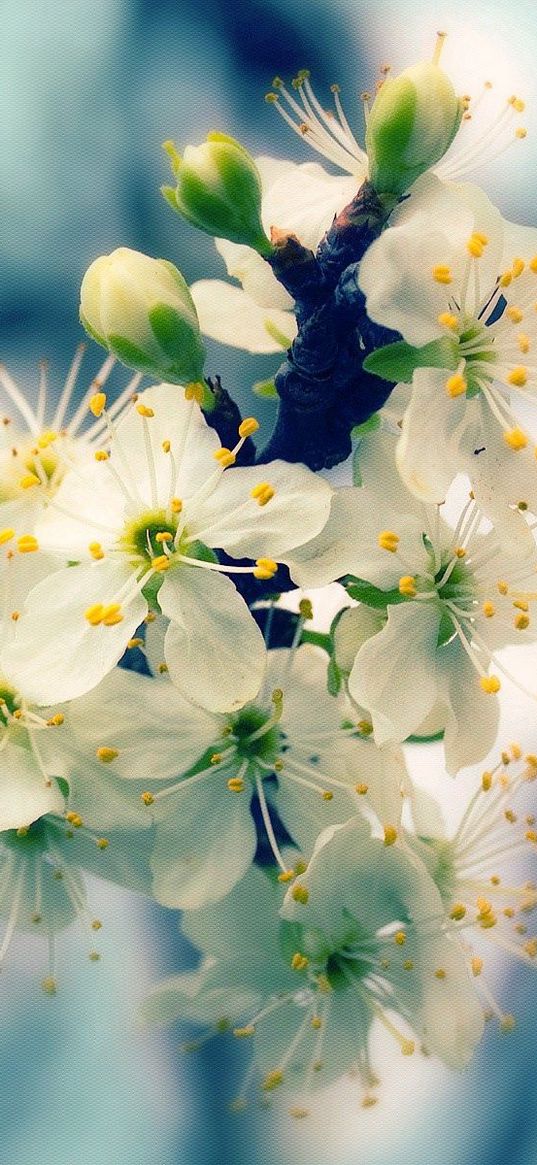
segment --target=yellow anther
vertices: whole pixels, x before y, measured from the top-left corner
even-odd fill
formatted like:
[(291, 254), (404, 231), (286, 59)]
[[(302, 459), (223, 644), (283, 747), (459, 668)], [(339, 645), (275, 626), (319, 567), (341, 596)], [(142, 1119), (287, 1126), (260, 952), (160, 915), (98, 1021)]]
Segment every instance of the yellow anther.
[(446, 977), (446, 973), (445, 969), (441, 968), (437, 968), (434, 973), (435, 977), (439, 980), (444, 980)]
[(154, 410), (147, 406), (142, 403), (138, 403), (135, 407), (139, 415), (145, 418), (154, 418)]
[(96, 757), (103, 763), (110, 763), (116, 759), (119, 754), (119, 750), (112, 747), (102, 746), (96, 749)]
[(169, 453), (171, 449), (171, 442), (167, 439), (163, 441), (161, 446), (164, 453)]
[(154, 797), (152, 793), (148, 791), (144, 791), (141, 795), (141, 800), (145, 806), (151, 806), (154, 802)]
[(249, 1024), (242, 1027), (237, 1027), (233, 1028), (233, 1035), (238, 1039), (252, 1037), (255, 1033), (255, 1028), (253, 1024)]
[(257, 501), (258, 505), (263, 506), (267, 504), (274, 496), (275, 492), (274, 488), (270, 484), (265, 482), (261, 482), (252, 489), (250, 494), (251, 498)]
[(525, 109), (525, 102), (521, 99), (514, 96), (509, 99), (509, 103), (513, 108), (517, 112), (523, 112)]
[(466, 908), (463, 903), (457, 902), (451, 908), (449, 916), (451, 920), (456, 921), (461, 921), (465, 917), (466, 913)]
[(19, 553), (29, 553), (39, 551), (39, 544), (37, 539), (32, 535), (23, 535), (17, 539), (17, 546)]
[(168, 666), (165, 662), (162, 662), (158, 664), (158, 666), (157, 671), (158, 669), (159, 674), (166, 674), (169, 670)]
[(524, 944), (523, 948), (526, 954), (531, 958), (535, 958), (537, 955), (537, 938), (531, 938)]
[(295, 874), (292, 869), (288, 869), (283, 871), (278, 874), (277, 879), (280, 883), (286, 883), (293, 880)]
[(91, 928), (96, 931), (102, 929), (102, 923), (103, 922), (98, 919), (94, 919), (91, 923)]
[(525, 448), (528, 443), (528, 438), (522, 429), (516, 426), (513, 429), (503, 431), (503, 437), (506, 444), (514, 451), (519, 451)]
[(205, 387), (203, 383), (199, 382), (192, 382), (185, 387), (185, 399), (188, 401), (195, 401), (201, 405), (203, 401), (205, 393)]
[(512, 604), (514, 608), (520, 611), (527, 613), (529, 610), (529, 605), (527, 601), (523, 599), (515, 599)]
[(22, 720), (24, 717), (24, 713), (22, 709), (16, 709), (13, 713), (13, 718), (16, 720)]
[(500, 885), (501, 881), (500, 877), (497, 875), (491, 875), (490, 880), (492, 885), (496, 886)]
[(436, 265), (432, 268), (432, 276), (435, 281), (441, 284), (449, 285), (452, 281), (452, 273), (449, 265), (442, 264)]
[(89, 960), (93, 962), (97, 962), (100, 961), (101, 957), (100, 953), (97, 951), (94, 950), (90, 951), (88, 956)]
[(533, 829), (528, 829), (525, 834), (525, 839), (532, 843), (537, 843), (537, 832)]
[(522, 750), (520, 746), (517, 742), (511, 742), (510, 747), (511, 754), (513, 760), (519, 760), (522, 756)]
[(405, 945), (406, 941), (406, 932), (400, 930), (395, 933), (394, 937), (394, 941), (396, 945), (401, 946)]
[(311, 1020), (311, 1027), (315, 1030), (319, 1030), (322, 1025), (322, 1020), (318, 1015), (314, 1015)]
[(279, 1068), (268, 1073), (263, 1080), (262, 1085), (263, 1090), (270, 1091), (281, 1085), (283, 1078), (283, 1073)]
[(403, 968), (405, 971), (409, 971), (413, 970), (414, 966), (414, 964), (412, 960), (411, 959), (407, 959), (403, 961)]
[(458, 320), (456, 316), (449, 312), (443, 312), (438, 315), (437, 320), (440, 325), (448, 328), (451, 330), (456, 330), (458, 326)]
[(213, 458), (219, 463), (222, 468), (226, 468), (234, 464), (236, 460), (236, 456), (234, 452), (225, 447), (221, 447), (221, 448), (213, 452)]
[(514, 621), (514, 626), (516, 630), (522, 631), (527, 630), (530, 624), (530, 618), (528, 614), (520, 613), (515, 616)]
[(104, 837), (100, 837), (96, 839), (96, 845), (99, 850), (103, 851), (108, 848), (110, 843), (108, 839)]
[(470, 237), (466, 245), (468, 254), (473, 258), (481, 258), (488, 241), (487, 237), (478, 232), (474, 232)]
[(514, 258), (512, 265), (512, 270), (513, 278), (518, 278), (524, 272), (525, 268), (525, 262), (520, 258)]
[(274, 762), (274, 763), (273, 767), (275, 772), (280, 772), (283, 770), (284, 766), (284, 761), (279, 758), (277, 758)]
[(366, 795), (369, 787), (366, 783), (358, 783), (355, 787), (355, 791), (360, 795)]
[(302, 884), (296, 882), (291, 891), (291, 896), (296, 903), (307, 904), (309, 897), (309, 890)]
[(523, 319), (523, 312), (517, 305), (512, 305), (507, 308), (505, 313), (507, 318), (516, 324), (520, 323)]
[(453, 399), (465, 393), (468, 387), (466, 379), (459, 373), (455, 373), (446, 380), (445, 385), (445, 389), (449, 397), (453, 398)]
[(54, 727), (58, 727), (63, 724), (65, 719), (64, 714), (60, 713), (54, 713), (47, 721), (47, 726)]
[(520, 332), (517, 339), (519, 349), (522, 354), (526, 355), (530, 352), (531, 342), (529, 336), (525, 333)]
[(83, 820), (79, 813), (72, 811), (70, 811), (65, 814), (65, 818), (67, 822), (75, 828), (81, 828), (83, 825)]
[(361, 1107), (365, 1108), (374, 1107), (378, 1102), (378, 1097), (368, 1094), (362, 1098), (361, 1103)]
[(483, 965), (483, 960), (478, 956), (473, 956), (471, 960), (471, 967), (473, 975), (476, 977), (480, 975), (482, 971)]
[(92, 626), (96, 626), (102, 622), (104, 607), (102, 603), (96, 603), (88, 607), (84, 613), (85, 618)]
[(183, 507), (183, 504), (181, 499), (177, 497), (173, 497), (170, 501), (169, 505), (172, 513), (177, 514), (181, 512)]
[(154, 570), (158, 572), (162, 572), (168, 570), (171, 564), (170, 558), (166, 554), (157, 556), (151, 560), (151, 566)]
[(160, 544), (167, 543), (173, 540), (173, 534), (168, 531), (158, 531), (155, 536), (155, 541)]
[(103, 392), (96, 392), (90, 399), (88, 407), (92, 414), (97, 418), (101, 416), (106, 406), (107, 400), (106, 394)]
[(332, 791), (327, 790), (323, 790), (322, 793), (322, 799), (327, 802), (331, 801), (332, 800), (334, 795)]
[(459, 559), (463, 559), (466, 555), (467, 552), (465, 547), (461, 546), (455, 547), (454, 553), (455, 557)]
[(106, 626), (113, 626), (118, 624), (122, 621), (124, 617), (121, 610), (121, 605), (118, 603), (113, 603), (105, 606), (103, 610), (102, 619), (102, 623)]
[(132, 649), (142, 647), (144, 646), (144, 642), (143, 638), (139, 637), (134, 637), (129, 640), (127, 644), (127, 648)]
[(58, 435), (56, 431), (52, 430), (44, 430), (37, 440), (37, 445), (39, 449), (43, 450), (47, 448), (57, 439)]
[(296, 1119), (304, 1119), (309, 1116), (309, 1109), (299, 1106), (292, 1106), (288, 1111), (290, 1116)]
[(293, 970), (300, 971), (305, 970), (309, 964), (309, 959), (300, 952), (295, 952), (291, 960), (291, 966)]
[(511, 284), (513, 277), (511, 271), (505, 271), (501, 276), (499, 282), (500, 287), (504, 288), (509, 286)]
[(307, 870), (307, 863), (303, 859), (299, 859), (295, 864), (294, 869), (295, 873), (297, 876), (303, 873)]
[(104, 450), (95, 450), (94, 457), (97, 462), (106, 462), (109, 458), (109, 453)]
[(515, 138), (522, 140), (527, 137), (527, 129), (523, 127), (517, 127), (515, 134)]
[(508, 584), (505, 580), (497, 580), (497, 586), (498, 592), (503, 596), (507, 595), (509, 589)]
[(92, 558), (96, 560), (100, 560), (105, 557), (104, 552), (102, 546), (99, 542), (91, 542), (88, 547), (89, 552)]
[(20, 479), (19, 484), (20, 488), (24, 490), (28, 489), (37, 485), (41, 484), (40, 479), (35, 473), (29, 472)]
[(494, 675), (489, 676), (484, 676), (480, 678), (480, 686), (483, 691), (488, 694), (495, 694), (500, 690), (501, 686), (499, 678)]
[(406, 575), (399, 578), (398, 589), (401, 594), (408, 597), (415, 597), (417, 593), (416, 586), (416, 579), (414, 576)]
[(245, 784), (243, 779), (239, 777), (233, 777), (228, 779), (227, 783), (227, 787), (229, 791), (236, 792), (241, 792), (245, 789)]
[(299, 603), (298, 607), (301, 618), (305, 620), (305, 621), (313, 619), (313, 608), (311, 600), (307, 598), (302, 598)]
[(492, 905), (489, 900), (479, 895), (476, 901), (476, 905), (480, 913), (484, 915), (489, 914), (492, 910)]
[(398, 835), (397, 829), (392, 825), (384, 825), (384, 842), (385, 846), (391, 846), (396, 842)]
[(216, 752), (210, 756), (210, 764), (211, 764), (215, 765), (220, 763), (222, 759), (222, 754), (218, 752)]
[(505, 1014), (500, 1021), (499, 1027), (502, 1033), (507, 1034), (513, 1031), (516, 1025), (516, 1020), (514, 1015), (510, 1014)]
[(273, 578), (277, 571), (278, 565), (274, 560), (267, 558), (258, 558), (256, 561), (256, 566), (253, 571), (253, 574), (255, 578), (267, 580)]
[(238, 434), (240, 438), (247, 438), (253, 435), (260, 428), (259, 423), (256, 418), (252, 417), (243, 419), (238, 428)]
[[(528, 378), (528, 369), (524, 366), (517, 366), (510, 371), (507, 376), (507, 382), (514, 387), (523, 387), (526, 385)], [(526, 352), (529, 347), (529, 341), (527, 342)]]
[(5, 544), (14, 538), (15, 534), (15, 529), (7, 527), (0, 531), (0, 546)]
[(13, 611), (12, 611), (10, 616), (11, 620), (15, 622), (19, 620), (20, 616), (20, 611), (16, 610), (15, 610)]
[(43, 991), (47, 994), (51, 996), (57, 994), (57, 982), (53, 976), (46, 976), (41, 982), (41, 986)]
[(493, 602), (487, 599), (482, 606), (482, 610), (485, 617), (490, 618), (494, 616), (496, 612), (496, 609)]
[(372, 735), (373, 731), (373, 726), (371, 722), (367, 720), (363, 719), (358, 721), (356, 726), (358, 731), (364, 736), (368, 736)]
[(394, 532), (389, 530), (382, 530), (378, 536), (378, 544), (380, 548), (393, 553), (397, 550), (400, 539), (398, 535)]
[(415, 1050), (415, 1042), (412, 1040), (404, 1039), (401, 1044), (401, 1051), (404, 1056), (409, 1056), (413, 1054)]
[(510, 907), (505, 907), (503, 911), (504, 916), (510, 919), (512, 919), (513, 918), (515, 913), (514, 908)]

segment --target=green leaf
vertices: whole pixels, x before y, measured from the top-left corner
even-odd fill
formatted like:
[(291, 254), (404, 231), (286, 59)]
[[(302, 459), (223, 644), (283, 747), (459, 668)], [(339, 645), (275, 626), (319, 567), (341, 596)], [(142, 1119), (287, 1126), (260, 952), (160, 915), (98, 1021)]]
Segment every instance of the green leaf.
[(388, 590), (383, 590), (362, 579), (350, 577), (344, 583), (348, 595), (355, 600), (360, 602), (374, 609), (381, 610), (385, 610), (387, 605), (391, 605), (405, 601), (405, 596), (400, 593), (398, 589)]
[(460, 361), (457, 341), (449, 337), (443, 337), (419, 348), (413, 347), (402, 340), (379, 349), (368, 355), (363, 363), (363, 369), (393, 383), (410, 383), (415, 369), (419, 367), (444, 368), (451, 371), (456, 369)]
[(369, 418), (360, 424), (356, 425), (351, 431), (351, 436), (355, 438), (359, 438), (375, 431), (381, 426), (381, 417), (379, 412), (373, 412)]

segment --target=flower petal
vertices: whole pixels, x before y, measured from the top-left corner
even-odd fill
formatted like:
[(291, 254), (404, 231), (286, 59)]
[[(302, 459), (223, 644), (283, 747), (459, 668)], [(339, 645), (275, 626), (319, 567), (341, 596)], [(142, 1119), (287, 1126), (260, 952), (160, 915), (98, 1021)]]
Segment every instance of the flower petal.
[[(219, 280), (200, 280), (192, 285), (190, 289), (197, 311), (202, 333), (222, 343), (258, 354), (282, 352), (285, 347), (290, 345), (296, 334), (296, 321), (292, 312), (276, 308), (261, 307), (242, 289)], [(281, 343), (280, 336), (286, 338), (288, 344)]]
[(15, 829), (28, 826), (37, 819), (47, 813), (63, 813), (64, 801), (57, 782), (52, 778), (48, 786), (31, 751), (8, 742), (0, 755), (1, 768), (0, 785), (0, 831)]

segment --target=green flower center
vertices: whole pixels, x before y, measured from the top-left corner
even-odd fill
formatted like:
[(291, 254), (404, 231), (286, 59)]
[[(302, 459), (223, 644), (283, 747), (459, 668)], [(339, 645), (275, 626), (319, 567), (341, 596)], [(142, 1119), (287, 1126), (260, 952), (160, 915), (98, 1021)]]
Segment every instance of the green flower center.
[(163, 509), (147, 512), (126, 523), (120, 539), (120, 548), (133, 559), (137, 562), (150, 563), (164, 553), (164, 546), (172, 547), (177, 531), (177, 521)]
[[(254, 705), (242, 709), (234, 719), (231, 724), (233, 734), (236, 740), (236, 750), (240, 759), (254, 761), (258, 759), (267, 764), (274, 764), (284, 745), (285, 737), (276, 724), (271, 723), (271, 712)], [(262, 729), (267, 725), (266, 732)]]

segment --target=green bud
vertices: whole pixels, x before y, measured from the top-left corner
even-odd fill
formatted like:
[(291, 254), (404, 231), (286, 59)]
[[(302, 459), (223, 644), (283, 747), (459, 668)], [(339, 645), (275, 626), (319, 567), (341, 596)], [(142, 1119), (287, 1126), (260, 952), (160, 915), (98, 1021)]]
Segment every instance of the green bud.
[(154, 259), (129, 248), (118, 248), (109, 255), (99, 257), (88, 268), (81, 285), (80, 319), (87, 332), (126, 365), (167, 382), (202, 386), (204, 355), (196, 310), (187, 285), (178, 269), (171, 263), (162, 259)]
[(261, 220), (261, 179), (254, 161), (246, 149), (231, 137), (214, 132), (207, 135), (207, 141), (198, 147), (186, 146), (182, 159), (172, 142), (164, 142), (164, 148), (169, 155), (173, 174), (177, 183), (176, 187), (162, 187), (162, 193), (173, 209), (194, 225), (214, 237), (218, 237), (249, 246), (263, 256), (270, 254), (273, 248), (264, 231)]
[(377, 193), (399, 195), (405, 192), (419, 176), (441, 159), (451, 144), (460, 125), (464, 107), (447, 75), (439, 68), (438, 61), (444, 37), (439, 33), (439, 42), (432, 62), (423, 62), (409, 68), (396, 77), (386, 79), (379, 90), (369, 114), (366, 136), (366, 144), (370, 165), (370, 180)]

